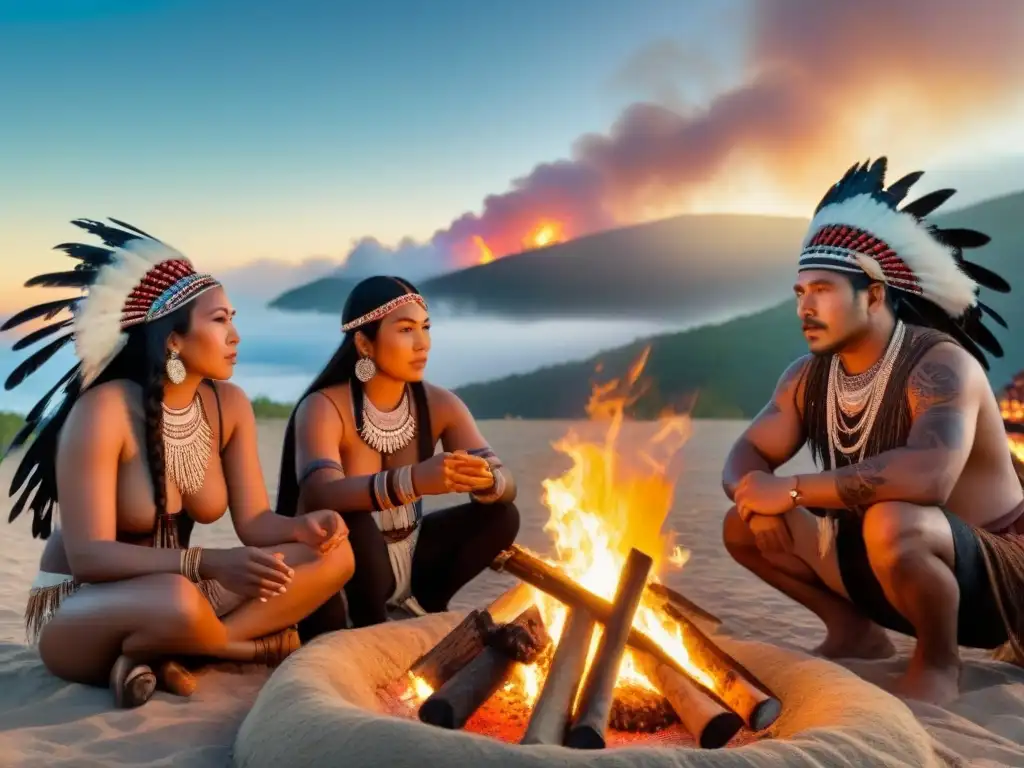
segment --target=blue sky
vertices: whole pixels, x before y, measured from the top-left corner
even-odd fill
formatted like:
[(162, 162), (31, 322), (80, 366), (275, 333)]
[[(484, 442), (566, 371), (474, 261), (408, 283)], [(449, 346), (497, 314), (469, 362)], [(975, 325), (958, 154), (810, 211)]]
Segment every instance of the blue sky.
[[(0, 262), (4, 266), (0, 313), (24, 302), (19, 286), (31, 273), (64, 266), (49, 250), (53, 244), (80, 234), (66, 223), (70, 218), (116, 216), (165, 238), (213, 271), (264, 258), (296, 262), (315, 256), (341, 257), (355, 239), (369, 234), (391, 244), (408, 235), (423, 240), (465, 212), (480, 212), (484, 200), (543, 162), (569, 157), (575, 139), (587, 132), (606, 133), (628, 103), (653, 97), (639, 77), (625, 83), (620, 76), (631, 57), (667, 39), (701, 60), (679, 83), (686, 100), (697, 103), (713, 97), (709, 84), (725, 89), (742, 81), (746, 67), (751, 0), (521, 0), (381, 0), (374, 2), (231, 0), (0, 0)], [(760, 194), (736, 205), (750, 210), (778, 198), (768, 183)]]
[(390, 242), (406, 235), (425, 237), (542, 160), (562, 157), (578, 134), (603, 129), (633, 95), (610, 82), (629, 55), (667, 31), (701, 33), (712, 4), (649, 0), (624, 3), (607, 0), (518, 0), (514, 2), (379, 0), (374, 2), (187, 0), (24, 1), (0, 0), (0, 81), (6, 117), (0, 121), (0, 216), (8, 242), (25, 242), (38, 227), (52, 239), (73, 231), (62, 224), (71, 217), (115, 215), (164, 234), (182, 248), (202, 242), (221, 265), (257, 258), (339, 253), (355, 237), (371, 234)]

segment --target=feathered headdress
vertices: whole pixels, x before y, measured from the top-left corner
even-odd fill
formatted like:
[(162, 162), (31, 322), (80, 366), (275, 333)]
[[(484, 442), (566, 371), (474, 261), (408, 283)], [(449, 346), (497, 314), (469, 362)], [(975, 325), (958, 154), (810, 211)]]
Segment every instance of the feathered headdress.
[(956, 192), (952, 189), (936, 190), (901, 208), (897, 208), (924, 173), (914, 171), (885, 188), (886, 157), (852, 166), (840, 180), (829, 189), (817, 207), (801, 250), (799, 270), (822, 269), (864, 274), (900, 292), (899, 314), (905, 321), (949, 333), (988, 368), (983, 349), (996, 357), (1003, 357), (1002, 347), (983, 322), (983, 312), (1005, 328), (1003, 317), (978, 299), (980, 286), (1006, 294), (1011, 287), (999, 274), (963, 258), (963, 249), (980, 247), (991, 241), (988, 235), (969, 229), (941, 229), (925, 219)]
[[(25, 424), (6, 449), (4, 456), (24, 444), (33, 433), (47, 429), (44, 419), (49, 404), (59, 392), (79, 392), (92, 384), (125, 345), (128, 328), (164, 317), (219, 283), (211, 275), (197, 273), (189, 260), (178, 251), (137, 228), (111, 218), (116, 228), (93, 220), (81, 219), (71, 222), (101, 239), (104, 247), (68, 242), (55, 247), (79, 262), (71, 271), (43, 274), (26, 281), (25, 286), (76, 288), (83, 293), (29, 307), (7, 320), (0, 328), (2, 332), (39, 319), (49, 322), (15, 342), (13, 350), (22, 350), (44, 340), (50, 340), (16, 367), (5, 382), (5, 390), (12, 390), (52, 358), (57, 352), (73, 340), (78, 360), (28, 413)], [(33, 453), (39, 444), (39, 440), (28, 450), (12, 480), (10, 496), (22, 491), (12, 508), (9, 521), (18, 517), (34, 490), (47, 484), (45, 510), (34, 502), (33, 535), (48, 536), (56, 479), (41, 471), (43, 465)], [(72, 317), (58, 319), (66, 309)], [(57, 339), (49, 338), (65, 330)]]

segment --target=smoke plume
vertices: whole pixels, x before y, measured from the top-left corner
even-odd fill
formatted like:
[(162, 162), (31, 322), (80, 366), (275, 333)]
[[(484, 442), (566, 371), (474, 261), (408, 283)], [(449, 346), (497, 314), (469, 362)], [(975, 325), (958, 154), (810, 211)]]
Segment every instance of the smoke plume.
[[(481, 213), (465, 213), (423, 245), (407, 242), (392, 250), (366, 239), (354, 249), (343, 271), (378, 272), (384, 269), (419, 277), (479, 262), (482, 242), (496, 258), (539, 243), (533, 236), (542, 222), (555, 222), (559, 238), (571, 238), (613, 226), (684, 211), (712, 191), (768, 183), (771, 193), (812, 206), (828, 186), (853, 162), (884, 154), (902, 171), (993, 119), (999, 110), (1018, 106), (1024, 83), (1019, 51), (1024, 37), (1024, 3), (1019, 0), (946, 0), (826, 2), (819, 0), (756, 0), (743, 81), (718, 92), (699, 107), (684, 105), (670, 84), (659, 83), (657, 101), (629, 105), (606, 134), (586, 134), (576, 141), (569, 160), (542, 164), (512, 183), (510, 191), (485, 198)], [(695, 76), (703, 76), (700, 59), (662, 40), (628, 66), (649, 68), (652, 62), (692, 62)]]

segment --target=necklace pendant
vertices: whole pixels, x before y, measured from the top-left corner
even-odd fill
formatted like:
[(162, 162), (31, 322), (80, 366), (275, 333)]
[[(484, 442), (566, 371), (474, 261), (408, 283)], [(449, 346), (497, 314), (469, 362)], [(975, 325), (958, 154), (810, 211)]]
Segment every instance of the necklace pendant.
[(411, 441), (416, 431), (416, 422), (410, 406), (408, 390), (407, 389), (397, 407), (391, 412), (381, 412), (364, 393), (363, 404), (363, 424), (360, 434), (365, 443), (379, 453), (392, 454), (405, 448)]

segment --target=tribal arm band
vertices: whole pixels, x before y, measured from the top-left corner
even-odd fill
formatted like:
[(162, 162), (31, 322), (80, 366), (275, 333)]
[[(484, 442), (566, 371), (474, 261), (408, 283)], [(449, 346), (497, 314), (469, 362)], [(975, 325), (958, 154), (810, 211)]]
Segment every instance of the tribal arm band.
[(383, 470), (370, 476), (369, 480), (370, 488), (370, 497), (375, 511), (383, 511), (411, 504), (419, 498), (413, 483), (411, 466), (407, 465), (391, 469)]
[(490, 488), (471, 493), (471, 497), (477, 502), (486, 504), (503, 503), (511, 503), (516, 497), (516, 486), (510, 471), (506, 468), (494, 451), (489, 446), (487, 447), (466, 451), (471, 455), (478, 456), (486, 459), (491, 470), (494, 482)]
[(344, 477), (344, 468), (340, 463), (330, 459), (316, 459), (307, 464), (298, 478), (298, 485), (300, 486), (314, 473), (323, 469), (334, 469)]

